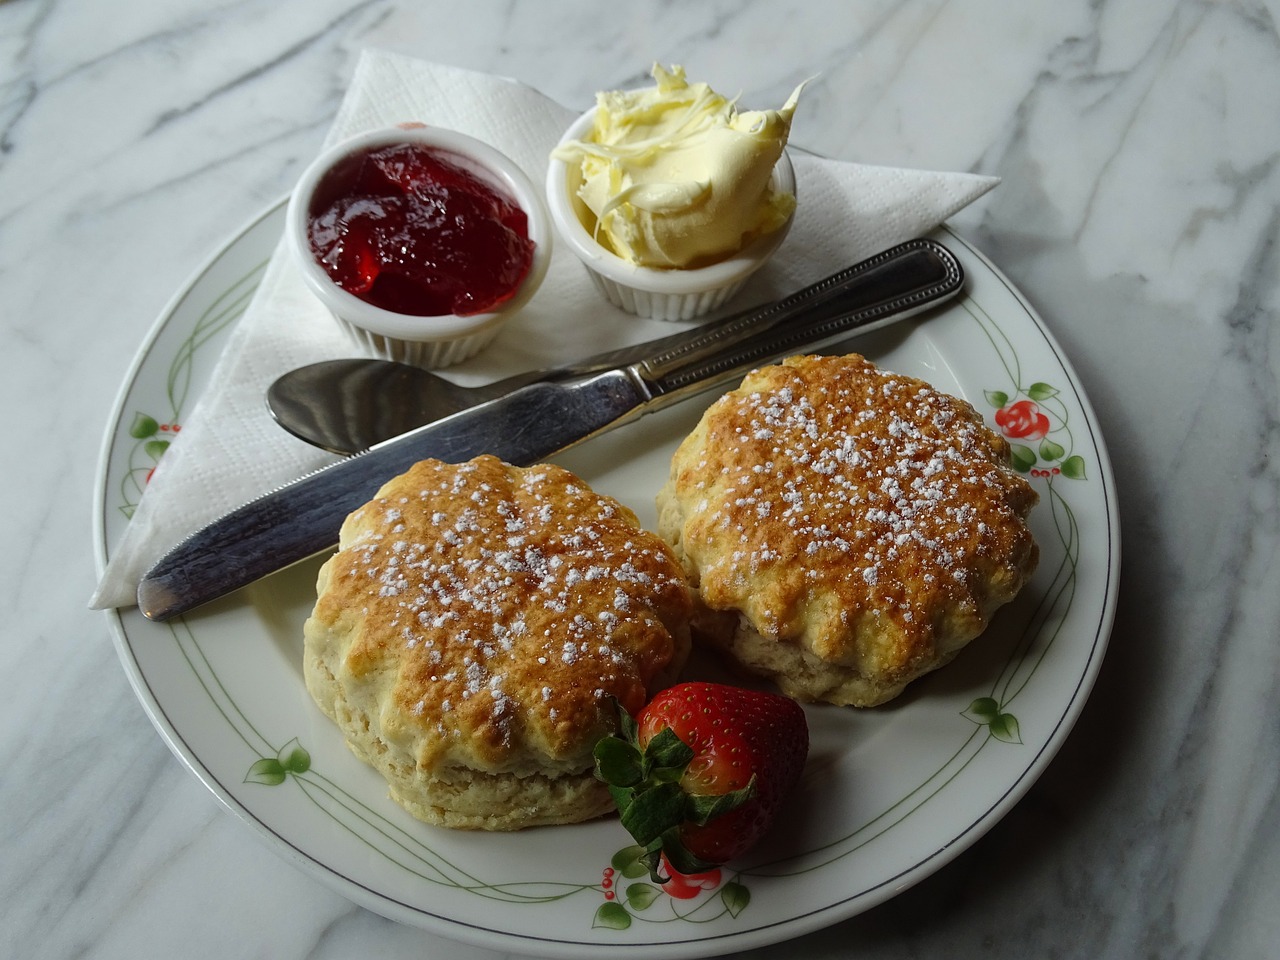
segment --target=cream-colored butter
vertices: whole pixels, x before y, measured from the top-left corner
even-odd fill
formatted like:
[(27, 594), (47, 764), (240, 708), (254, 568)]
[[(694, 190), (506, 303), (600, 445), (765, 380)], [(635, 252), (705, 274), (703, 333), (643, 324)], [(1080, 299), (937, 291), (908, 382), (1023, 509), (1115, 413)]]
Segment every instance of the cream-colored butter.
[(552, 155), (581, 170), (579, 197), (586, 207), (587, 227), (602, 245), (631, 262), (648, 267), (683, 268), (700, 266), (726, 258), (751, 241), (782, 226), (795, 208), (795, 196), (772, 191), (770, 177), (787, 141), (800, 86), (781, 109), (738, 113), (735, 103), (712, 90), (706, 83), (688, 84), (683, 67), (652, 67), (657, 86), (633, 91), (598, 93), (593, 131), (585, 139), (563, 143)]

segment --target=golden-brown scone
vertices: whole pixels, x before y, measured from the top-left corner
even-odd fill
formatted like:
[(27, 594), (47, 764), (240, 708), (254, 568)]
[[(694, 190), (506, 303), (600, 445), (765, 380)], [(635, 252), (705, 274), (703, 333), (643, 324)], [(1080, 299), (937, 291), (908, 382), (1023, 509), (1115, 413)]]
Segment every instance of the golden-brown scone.
[(676, 549), (701, 601), (694, 630), (750, 671), (773, 679), (785, 693), (801, 699), (859, 706), (878, 705), (899, 694), (911, 680), (942, 665), (985, 628), (994, 610), (1014, 597), (1035, 568), (1039, 553), (1025, 519), (1039, 495), (1008, 463), (1008, 442), (988, 428), (971, 405), (913, 378), (881, 371), (860, 355), (841, 357), (797, 356), (747, 375), (740, 387), (714, 403), (674, 455), (670, 478), (658, 497), (659, 531)]
[(634, 712), (677, 675), (689, 652), (690, 593), (677, 559), (659, 537), (641, 529), (633, 512), (561, 468), (548, 465), (520, 469), (485, 455), (461, 466), (426, 460), (384, 485), (372, 501), (350, 515), (342, 527), (339, 551), (319, 571), (316, 606), (305, 626), (305, 680), (318, 706), (338, 724), (353, 751), (387, 777), (392, 797), (420, 820), (451, 827), (502, 830), (586, 820), (612, 810), (611, 797), (591, 773), (594, 742), (616, 728), (610, 695)]

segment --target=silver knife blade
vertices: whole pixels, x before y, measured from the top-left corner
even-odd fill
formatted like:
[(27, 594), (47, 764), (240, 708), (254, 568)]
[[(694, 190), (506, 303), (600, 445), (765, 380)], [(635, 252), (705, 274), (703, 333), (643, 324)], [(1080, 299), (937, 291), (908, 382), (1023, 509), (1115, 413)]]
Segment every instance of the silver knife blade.
[(426, 458), (460, 463), (486, 452), (525, 467), (586, 439), (622, 420), (651, 398), (644, 384), (626, 368), (600, 373), (574, 383), (536, 383), (431, 424), (316, 471), (240, 507), (184, 540), (143, 576), (138, 589), (138, 606), (151, 620), (164, 621), (333, 546), (344, 517), (373, 498), (383, 483)]
[[(344, 517), (371, 499), (382, 484), (425, 458), (457, 463), (487, 452), (517, 466), (529, 465), (646, 413), (732, 381), (759, 363), (795, 349), (810, 348), (900, 320), (956, 295), (963, 288), (964, 272), (952, 254), (934, 241), (916, 240), (854, 266), (804, 291), (808, 309), (798, 316), (789, 311), (786, 300), (754, 317), (663, 341), (664, 349), (655, 356), (569, 379), (537, 382), (437, 421), (296, 480), (231, 512), (180, 543), (143, 576), (138, 589), (139, 609), (151, 620), (164, 621), (334, 546)], [(866, 288), (856, 307), (843, 301), (856, 278)]]

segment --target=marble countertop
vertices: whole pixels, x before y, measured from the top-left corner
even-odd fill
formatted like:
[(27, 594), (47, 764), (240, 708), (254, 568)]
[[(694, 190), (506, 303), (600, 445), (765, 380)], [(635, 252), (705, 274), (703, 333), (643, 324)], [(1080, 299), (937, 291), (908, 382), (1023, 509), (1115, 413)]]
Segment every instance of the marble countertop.
[(1280, 10), (1274, 2), (843, 3), (598, 4), (255, 0), (234, 4), (12, 0), (0, 4), (0, 390), (31, 445), (6, 468), (3, 673), (12, 686), (0, 731), (0, 954), (9, 957), (499, 957), (490, 950), (447, 942), (355, 906), (270, 850), (172, 756), (132, 692), (103, 614), (87, 608), (96, 577), (91, 517), (98, 456), (114, 397), (155, 317), (191, 272), (236, 230), (285, 193), (322, 142), (361, 50), (372, 46), (521, 79), (568, 106), (585, 107), (596, 90), (638, 83), (654, 59), (683, 65), (750, 104), (780, 102), (798, 81), (813, 76), (796, 121), (796, 142), (816, 152), (860, 162), (999, 175), (1001, 186), (953, 220), (1025, 293), (1069, 356), (1096, 411), (1113, 458), (1125, 546), (1115, 630), (1093, 694), (1064, 747), (1024, 798), (984, 837), (931, 877), (865, 914), (750, 957), (1272, 957), (1280, 940), (1280, 564), (1278, 560), (1280, 408), (1280, 175), (1275, 124), (1280, 112)]

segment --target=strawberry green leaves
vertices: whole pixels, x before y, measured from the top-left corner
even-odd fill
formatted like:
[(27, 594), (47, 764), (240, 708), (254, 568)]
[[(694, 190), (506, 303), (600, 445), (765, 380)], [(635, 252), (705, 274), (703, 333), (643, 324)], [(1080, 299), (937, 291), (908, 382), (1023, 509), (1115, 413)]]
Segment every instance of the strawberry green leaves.
[(691, 854), (680, 839), (680, 828), (688, 822), (700, 826), (747, 803), (754, 794), (754, 780), (742, 789), (719, 795), (689, 794), (679, 782), (696, 753), (668, 727), (656, 734), (641, 748), (636, 721), (615, 701), (619, 722), (619, 735), (602, 739), (595, 747), (595, 776), (607, 784), (617, 806), (622, 824), (635, 839), (642, 853), (635, 859), (645, 868), (654, 883), (661, 884), (671, 879), (662, 873), (661, 855), (665, 852), (675, 870), (687, 874), (706, 870), (714, 865)]
[(770, 827), (788, 793), (795, 787), (808, 754), (809, 736), (804, 711), (796, 701), (780, 694), (713, 683), (688, 681), (658, 692), (633, 720), (617, 702), (618, 733), (597, 743), (595, 775), (608, 785), (623, 823), (641, 851), (636, 858), (653, 881), (673, 896), (696, 895), (701, 876), (747, 852)]

